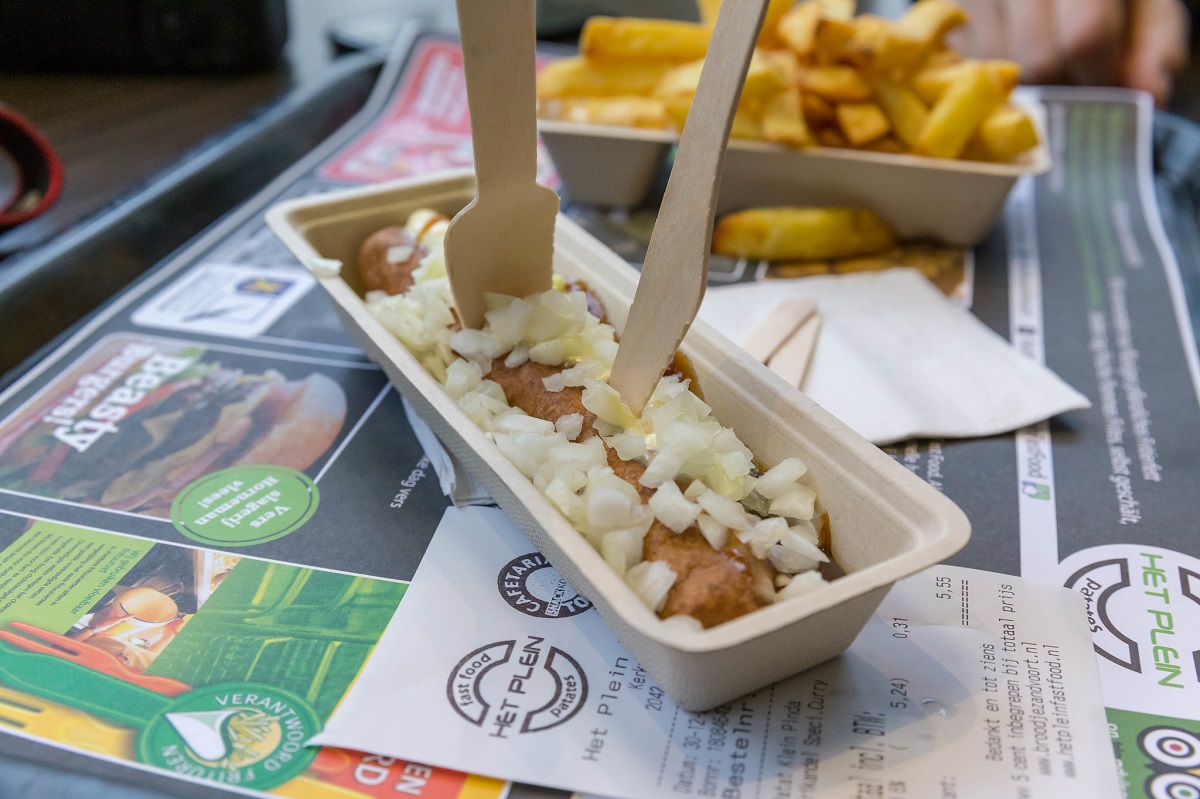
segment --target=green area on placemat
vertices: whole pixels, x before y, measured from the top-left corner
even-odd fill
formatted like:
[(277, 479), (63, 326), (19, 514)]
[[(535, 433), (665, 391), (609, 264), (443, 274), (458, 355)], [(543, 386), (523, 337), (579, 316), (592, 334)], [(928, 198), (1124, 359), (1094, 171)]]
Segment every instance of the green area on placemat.
[(191, 539), (210, 546), (248, 546), (276, 540), (302, 527), (313, 516), (319, 501), (319, 492), (314, 482), (303, 473), (286, 467), (267, 465), (252, 465), (227, 468), (196, 480), (179, 493), (171, 507), (171, 520), (181, 533)]
[(13, 621), (22, 621), (56, 633), (64, 633), (114, 586), (154, 546), (152, 542), (47, 522), (37, 522), (0, 553), (0, 628)]
[(1200, 722), (1191, 721), (1109, 708), (1107, 714), (1115, 752), (1128, 796), (1192, 797), (1200, 792)]
[(284, 688), (306, 699), (322, 719), (327, 718), (367, 658), (396, 609), (407, 585), (243, 558), (146, 672), (171, 677), (198, 687), (223, 682), (249, 681)]
[(312, 710), (302, 699), (278, 688), (250, 683), (230, 683), (191, 690), (176, 699), (140, 731), (136, 740), (138, 760), (187, 776), (252, 789), (266, 790), (280, 785), (301, 774), (317, 755), (318, 749), (304, 745), (323, 726)]

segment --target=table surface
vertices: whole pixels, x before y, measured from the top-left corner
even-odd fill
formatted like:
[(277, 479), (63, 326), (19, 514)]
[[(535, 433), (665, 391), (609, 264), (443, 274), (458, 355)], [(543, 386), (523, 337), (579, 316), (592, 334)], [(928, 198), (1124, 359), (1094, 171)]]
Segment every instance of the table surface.
[[(454, 4), (442, 0), (288, 0), (289, 38), (280, 65), (271, 71), (231, 77), (0, 73), (0, 101), (18, 110), (43, 131), (63, 159), (66, 178), (60, 199), (48, 213), (31, 225), (30, 240), (43, 240), (148, 181), (199, 144), (229, 128), (290, 89), (319, 80), (336, 54), (329, 35), (332, 25), (360, 19), (367, 28), (387, 30), (388, 20), (419, 20), (428, 28), (451, 31), (455, 28)], [(1198, 47), (1187, 70), (1181, 75), (1172, 110), (1190, 119), (1200, 120), (1200, 51)], [(0, 196), (5, 195), (13, 177), (6, 164), (0, 163)]]
[[(397, 19), (417, 18), (435, 26), (453, 26), (453, 4), (422, 1), (396, 3), (383, 0), (288, 0), (289, 38), (280, 64), (274, 70), (233, 77), (8, 73), (0, 72), (0, 101), (21, 112), (47, 136), (64, 162), (66, 180), (61, 198), (44, 218), (44, 227), (59, 231), (145, 182), (197, 145), (227, 129), (288, 90), (320, 79), (335, 54), (328, 33), (331, 25), (340, 20), (363, 15), (389, 15)], [(0, 170), (0, 191), (11, 176)]]

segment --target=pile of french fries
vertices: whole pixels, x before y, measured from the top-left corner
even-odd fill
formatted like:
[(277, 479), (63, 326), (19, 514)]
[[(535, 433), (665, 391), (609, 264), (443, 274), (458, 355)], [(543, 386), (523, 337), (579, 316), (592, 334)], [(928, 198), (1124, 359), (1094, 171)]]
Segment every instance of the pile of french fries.
[[(1019, 76), (1019, 66), (1011, 61), (965, 59), (945, 45), (945, 34), (968, 21), (965, 11), (951, 0), (918, 0), (896, 21), (866, 14), (853, 16), (853, 0), (770, 0), (763, 28), (749, 68), (731, 136), (801, 146), (849, 147), (882, 152), (1008, 162), (1039, 143), (1036, 128), (1028, 113), (1008, 101)], [(701, 23), (653, 19), (593, 17), (587, 21), (580, 37), (580, 55), (547, 65), (538, 78), (539, 115), (543, 118), (642, 128), (681, 130), (695, 93), (719, 0), (699, 0)]]

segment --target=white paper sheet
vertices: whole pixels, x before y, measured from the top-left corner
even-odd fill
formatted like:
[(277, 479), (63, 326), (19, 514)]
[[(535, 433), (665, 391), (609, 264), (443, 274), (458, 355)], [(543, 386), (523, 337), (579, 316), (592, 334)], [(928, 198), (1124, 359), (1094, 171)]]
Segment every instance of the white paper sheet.
[(500, 510), (450, 508), (393, 621), (352, 690), (316, 741), (551, 787), (632, 799), (690, 796), (719, 799), (994, 797), (1118, 797), (1119, 789), (1082, 598), (1071, 591), (996, 574), (942, 565), (898, 584), (846, 655), (710, 712), (692, 713), (678, 709), (618, 644), (595, 612), (565, 584)]
[(1088, 400), (1050, 371), (1023, 356), (971, 314), (951, 303), (914, 269), (892, 269), (881, 272), (770, 281), (709, 289), (699, 315), (736, 343), (743, 342), (778, 303), (793, 296), (815, 299), (823, 323), (815, 354), (802, 388), (809, 396), (870, 441), (881, 445), (914, 437), (970, 437), (991, 435), (1018, 429), (1066, 411), (1090, 406)]
[(443, 493), (455, 506), (486, 505), (495, 505), (494, 500), (487, 491), (467, 470), (463, 465), (447, 451), (432, 430), (412, 407), (408, 400), (401, 397), (408, 422), (415, 436), (431, 462)]

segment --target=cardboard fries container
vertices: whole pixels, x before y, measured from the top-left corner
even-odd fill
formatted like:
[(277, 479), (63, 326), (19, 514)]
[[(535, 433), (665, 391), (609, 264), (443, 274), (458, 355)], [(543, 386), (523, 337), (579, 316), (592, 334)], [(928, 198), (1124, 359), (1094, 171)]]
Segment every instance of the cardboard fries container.
[[(665, 623), (644, 606), (577, 531), (444, 393), (438, 383), (366, 310), (355, 270), (359, 244), (378, 228), (403, 224), (410, 212), (426, 207), (452, 216), (474, 197), (474, 177), (469, 171), (347, 190), (279, 203), (267, 212), (268, 224), (302, 262), (319, 273), (331, 258), (345, 265), (340, 274), (320, 278), (347, 328), (431, 427), (448, 450), (467, 467), (576, 591), (590, 599), (618, 638), (674, 700), (688, 710), (708, 709), (838, 655), (851, 643), (894, 582), (951, 556), (969, 537), (969, 520), (954, 504), (700, 321), (693, 325), (682, 345), (715, 416), (735, 431), (763, 464), (772, 465), (794, 454), (809, 463), (814, 485), (830, 519), (833, 558), (847, 573), (808, 595), (776, 604), (701, 632)], [(556, 225), (554, 269), (564, 276), (582, 279), (600, 295), (618, 332), (622, 329), (638, 278), (636, 270), (561, 214)]]
[[(819, 147), (795, 148), (759, 141), (731, 140), (724, 159), (717, 209), (719, 215), (748, 208), (795, 205), (861, 207), (873, 210), (889, 222), (902, 240), (930, 240), (954, 246), (974, 246), (989, 232), (1014, 182), (1021, 176), (1044, 174), (1052, 164), (1046, 142), (1043, 106), (1022, 101), (1038, 127), (1040, 144), (1010, 164), (879, 153), (861, 150)], [(678, 136), (672, 132), (539, 119), (539, 131), (561, 179), (565, 194), (576, 201), (607, 207), (634, 207), (642, 203)]]

